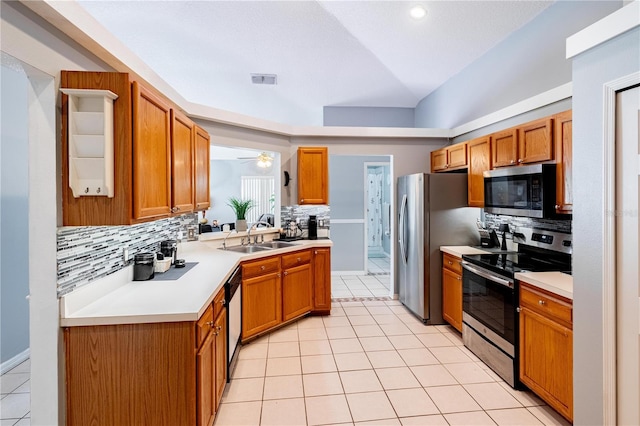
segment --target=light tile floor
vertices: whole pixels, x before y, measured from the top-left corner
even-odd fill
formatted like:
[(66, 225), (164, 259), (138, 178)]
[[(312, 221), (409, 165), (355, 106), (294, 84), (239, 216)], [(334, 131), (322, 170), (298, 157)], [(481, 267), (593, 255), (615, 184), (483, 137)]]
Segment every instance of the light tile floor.
[(215, 425), (434, 425), (569, 425), (563, 418), (530, 392), (513, 390), (463, 346), (460, 334), (450, 326), (424, 326), (397, 301), (334, 302), (331, 315), (324, 317), (308, 317), (242, 347), (235, 371), (223, 397)]
[(370, 258), (368, 261), (368, 275), (332, 275), (332, 298), (375, 297), (388, 297), (390, 293), (391, 276), (390, 275), (390, 263), (388, 258)]
[(30, 425), (30, 360), (26, 360), (0, 377), (0, 390), (1, 394), (0, 407), (0, 426), (14, 426), (12, 425), (26, 426)]

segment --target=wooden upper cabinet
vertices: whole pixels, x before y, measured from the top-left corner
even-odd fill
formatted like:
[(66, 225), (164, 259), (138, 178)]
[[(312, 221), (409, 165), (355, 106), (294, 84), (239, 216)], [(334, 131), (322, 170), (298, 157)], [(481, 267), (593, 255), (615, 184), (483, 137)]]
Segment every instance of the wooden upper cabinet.
[(210, 136), (205, 130), (198, 126), (195, 126), (194, 153), (195, 157), (194, 166), (194, 187), (195, 209), (200, 210), (208, 209), (210, 206), (210, 181), (209, 177), (210, 173)]
[(516, 128), (512, 128), (491, 134), (491, 159), (493, 167), (497, 167), (512, 166), (517, 164), (518, 156), (518, 133)]
[(465, 168), (467, 167), (467, 142), (456, 144), (431, 152), (431, 171), (433, 172), (455, 170)]
[(534, 121), (518, 127), (518, 144), (519, 148), (518, 153), (518, 163), (521, 164), (541, 162), (552, 160), (554, 156), (553, 147), (553, 122), (552, 118), (546, 118)]
[(572, 212), (572, 111), (568, 110), (554, 116), (554, 133), (556, 172), (556, 213), (569, 214)]
[(468, 205), (471, 207), (484, 207), (484, 180), (483, 173), (491, 169), (491, 140), (489, 136), (485, 136), (477, 139), (472, 140), (467, 143), (468, 157)]
[(438, 150), (431, 152), (431, 171), (434, 172), (446, 170), (447, 166), (447, 152), (446, 147)]
[(329, 178), (328, 169), (328, 147), (299, 147), (297, 153), (298, 189), (298, 204), (329, 204), (328, 182)]
[(195, 127), (193, 122), (181, 112), (171, 109), (171, 154), (172, 176), (171, 185), (172, 213), (186, 213), (194, 210), (194, 143)]
[(170, 124), (171, 118), (169, 105), (143, 86), (134, 81), (133, 86), (133, 171), (134, 179), (133, 218), (138, 219), (169, 216), (171, 210), (171, 141)]
[(447, 147), (448, 169), (453, 169), (462, 168), (467, 166), (467, 142), (463, 143), (458, 143), (451, 146)]

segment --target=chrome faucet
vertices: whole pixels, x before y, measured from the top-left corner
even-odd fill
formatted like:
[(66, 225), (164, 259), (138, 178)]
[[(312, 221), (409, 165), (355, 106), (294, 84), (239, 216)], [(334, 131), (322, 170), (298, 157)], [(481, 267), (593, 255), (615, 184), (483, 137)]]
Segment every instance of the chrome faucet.
[[(263, 221), (256, 221), (248, 227), (247, 235), (248, 239), (248, 243), (251, 244), (251, 230), (258, 225), (262, 224), (267, 226), (268, 229), (272, 226), (267, 222)], [(255, 236), (254, 239), (254, 244), (257, 243), (257, 236)], [(261, 241), (264, 241), (264, 237), (265, 236), (261, 235)]]
[[(222, 244), (222, 247), (225, 251), (226, 249), (226, 242), (227, 238), (236, 230), (230, 230), (225, 237)], [(236, 233), (237, 235), (237, 230)]]

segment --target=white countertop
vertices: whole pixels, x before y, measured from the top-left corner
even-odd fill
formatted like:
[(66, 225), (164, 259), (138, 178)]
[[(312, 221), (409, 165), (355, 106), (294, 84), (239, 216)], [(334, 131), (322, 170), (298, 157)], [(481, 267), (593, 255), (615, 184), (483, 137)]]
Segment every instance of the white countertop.
[(573, 280), (572, 276), (561, 272), (524, 272), (515, 274), (515, 279), (522, 281), (572, 300), (573, 298)]
[(441, 251), (452, 255), (460, 258), (464, 255), (479, 254), (488, 254), (491, 252), (467, 246), (441, 246), (440, 249)]
[(218, 243), (197, 241), (181, 244), (179, 249), (180, 257), (189, 262), (199, 262), (176, 281), (132, 281), (134, 267), (130, 266), (116, 273), (91, 283), (65, 296), (60, 299), (61, 326), (75, 326), (163, 322), (196, 321), (202, 314), (240, 262), (299, 250), (311, 247), (330, 247), (333, 243), (329, 240), (303, 240), (295, 242), (296, 246), (245, 254), (217, 249)]

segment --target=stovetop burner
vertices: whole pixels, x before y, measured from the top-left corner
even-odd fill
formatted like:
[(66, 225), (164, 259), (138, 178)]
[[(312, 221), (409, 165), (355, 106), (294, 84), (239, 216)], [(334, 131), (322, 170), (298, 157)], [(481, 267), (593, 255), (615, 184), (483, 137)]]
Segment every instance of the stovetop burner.
[[(492, 271), (506, 277), (513, 278), (515, 273), (520, 272), (529, 272), (559, 271), (571, 273), (571, 258), (570, 249), (561, 249), (565, 252), (545, 248), (549, 244), (544, 241), (553, 241), (553, 238), (541, 238), (538, 236), (556, 235), (556, 233), (548, 232), (543, 233), (539, 232), (534, 232), (524, 229), (531, 237), (519, 242), (518, 251), (504, 251), (487, 254), (471, 255), (462, 255), (464, 260)], [(566, 242), (571, 240), (565, 234), (561, 234)], [(568, 247), (565, 243), (563, 247)], [(556, 245), (555, 248), (561, 247)]]

